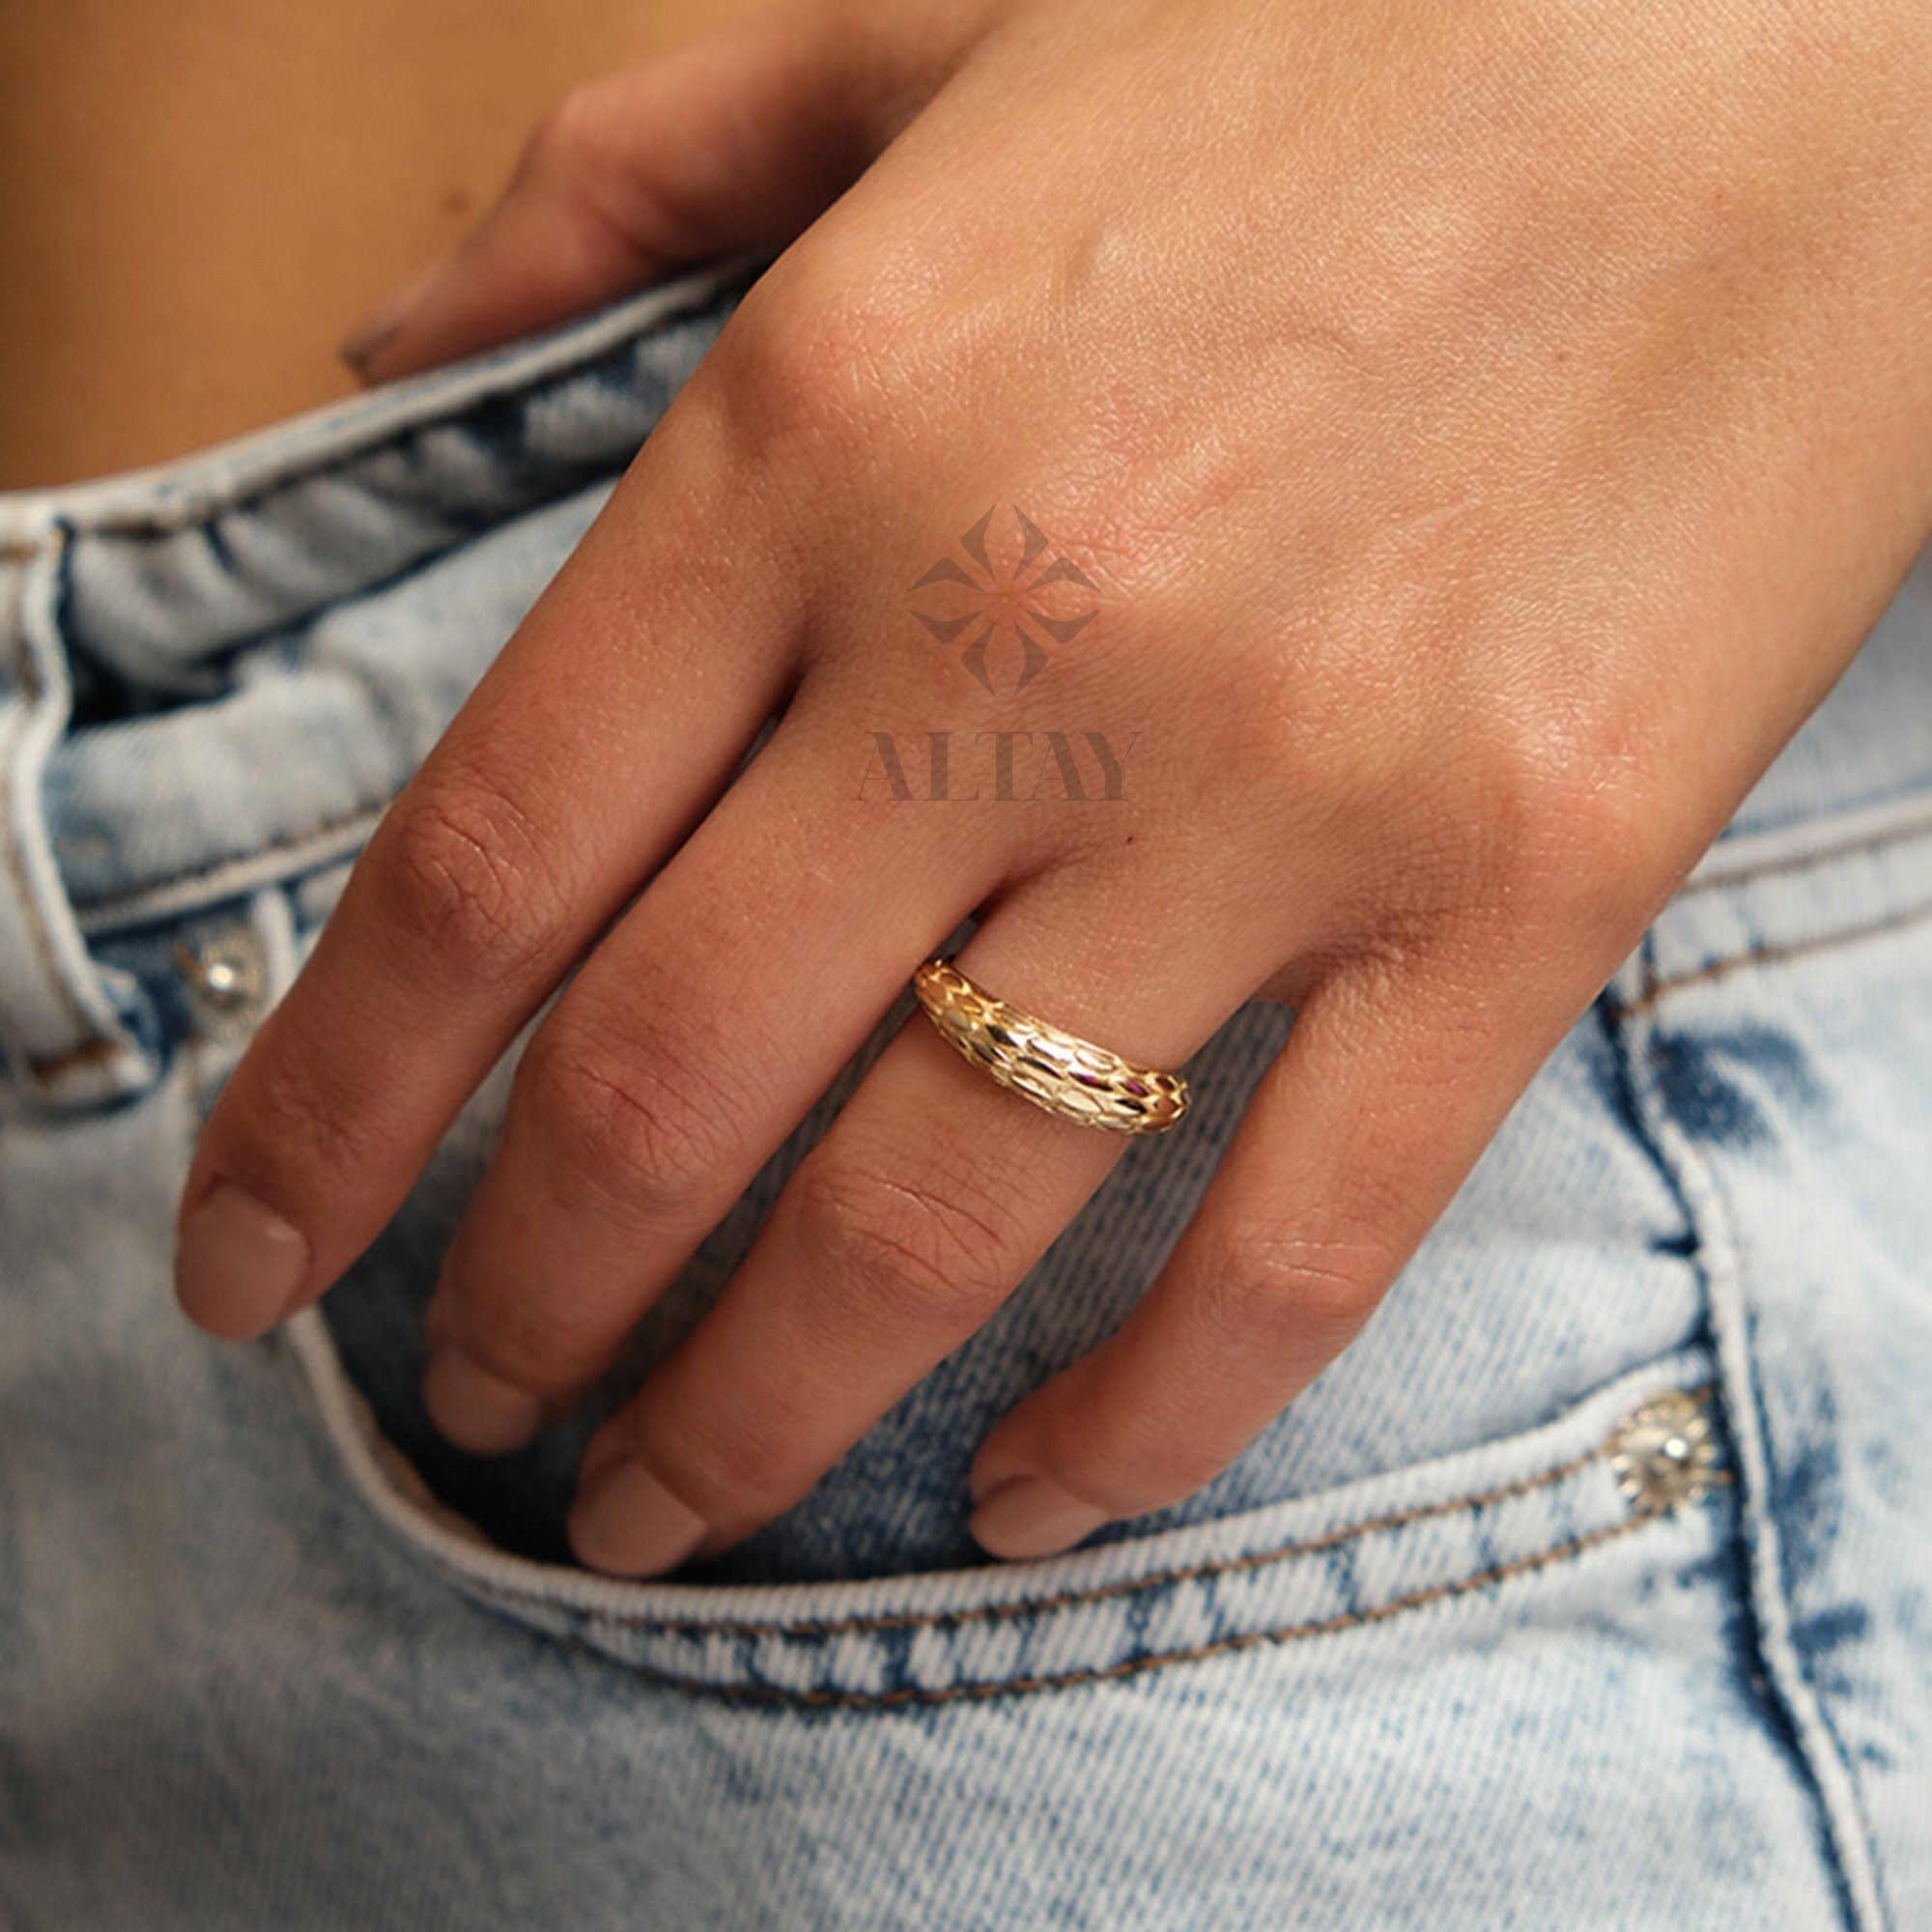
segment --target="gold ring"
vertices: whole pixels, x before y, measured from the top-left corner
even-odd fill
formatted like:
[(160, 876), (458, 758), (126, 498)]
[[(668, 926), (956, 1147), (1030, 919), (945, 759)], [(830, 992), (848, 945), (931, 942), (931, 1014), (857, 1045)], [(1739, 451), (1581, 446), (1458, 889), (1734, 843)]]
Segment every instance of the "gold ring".
[(1046, 1110), (1081, 1124), (1125, 1133), (1150, 1133), (1169, 1128), (1182, 1118), (1188, 1103), (1187, 1082), (1179, 1074), (1134, 1066), (1116, 1054), (1027, 1013), (986, 993), (948, 961), (934, 957), (917, 969), (912, 981), (923, 1009), (946, 1038), (974, 1065)]

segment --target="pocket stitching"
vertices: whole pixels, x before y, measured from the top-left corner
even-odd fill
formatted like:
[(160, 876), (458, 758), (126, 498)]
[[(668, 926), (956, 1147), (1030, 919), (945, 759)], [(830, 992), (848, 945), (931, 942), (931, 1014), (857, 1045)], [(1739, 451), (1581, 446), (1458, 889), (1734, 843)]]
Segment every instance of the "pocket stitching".
[[(1900, 842), (1932, 837), (1932, 810), (1920, 810), (1918, 815), (1877, 830), (1841, 838), (1802, 851), (1769, 856), (1734, 870), (1720, 869), (1708, 876), (1690, 876), (1678, 888), (1677, 898), (1726, 888), (1763, 878), (1805, 870), (1845, 857), (1883, 850)], [(1807, 829), (1818, 820), (1800, 820), (1794, 829)], [(1881, 801), (1884, 808), (1895, 807), (1900, 802), (1897, 798)], [(1907, 792), (1902, 798), (1909, 803), (1918, 794)], [(1721, 852), (1721, 846), (1713, 845), (1711, 852)]]
[[(1608, 994), (1615, 1018), (1638, 1017), (1654, 1011), (1666, 996), (1687, 986), (1720, 979), (1739, 969), (1822, 952), (1909, 927), (1932, 918), (1932, 899), (1912, 902), (1881, 918), (1804, 939), (1750, 947), (1662, 979), (1647, 979), (1638, 994), (1625, 1003)], [(1646, 976), (1652, 971), (1647, 950), (1644, 964)]]
[[(682, 1676), (643, 1662), (622, 1662), (572, 1636), (566, 1639), (603, 1663), (614, 1663), (660, 1687), (734, 1701), (827, 1709), (925, 1705), (1032, 1693), (1113, 1681), (1270, 1644), (1278, 1645), (1388, 1621), (1399, 1615), (1567, 1562), (1678, 1512), (1644, 1512), (1568, 1539), (1550, 1548), (1394, 1598), (1379, 1605), (1283, 1627), (1239, 1633), (1201, 1645), (1133, 1657), (1103, 1666), (1089, 1666), (1051, 1675), (977, 1681), (935, 1688), (906, 1687), (875, 1691), (722, 1682)], [(1717, 1471), (1710, 1478), (1712, 1491), (1734, 1481), (1729, 1471)], [(1054, 1600), (1037, 1600), (1022, 1608), (1050, 1608)], [(1602, 1451), (1577, 1459), (1575, 1467), (1587, 1466)]]
[[(945, 1610), (863, 1614), (844, 1617), (763, 1622), (719, 1618), (688, 1620), (591, 1612), (590, 1621), (601, 1629), (726, 1637), (825, 1638), (911, 1629), (956, 1628), (1043, 1613), (1214, 1577), (1246, 1573), (1344, 1546), (1367, 1536), (1440, 1517), (1463, 1514), (1527, 1495), (1556, 1484), (1607, 1458), (1616, 1439), (1614, 1432), (1597, 1445), (1548, 1468), (1503, 1485), (1401, 1510), (1244, 1554), (1122, 1578), (1089, 1587)], [(533, 1603), (547, 1602), (542, 1593), (507, 1584), (493, 1587), (492, 1595)], [(1711, 1398), (1713, 1386), (1706, 1384), (1684, 1391), (1700, 1402)], [(1507, 1565), (1492, 1574), (1509, 1575)]]

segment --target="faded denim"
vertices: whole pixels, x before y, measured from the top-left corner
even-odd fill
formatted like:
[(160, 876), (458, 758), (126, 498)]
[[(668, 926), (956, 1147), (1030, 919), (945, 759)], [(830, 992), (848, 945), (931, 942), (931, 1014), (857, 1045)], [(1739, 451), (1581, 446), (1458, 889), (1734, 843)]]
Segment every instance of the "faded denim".
[[(723, 1557), (666, 1581), (618, 1583), (572, 1567), (560, 1534), (575, 1459), (591, 1425), (696, 1319), (910, 996), (714, 1234), (586, 1414), (501, 1463), (440, 1445), (417, 1406), (420, 1308), (502, 1116), (508, 1055), (382, 1238), (320, 1310), (243, 1349), (192, 1330), (169, 1292), (173, 1208), (200, 1120), (247, 1036), (299, 965), (369, 829), (577, 538), (753, 271), (741, 262), (679, 281), (548, 336), (323, 411), (163, 469), (0, 501), (0, 1926), (70, 1929), (1007, 1927), (1686, 1931), (1932, 1926), (1932, 551), (1845, 674), (1548, 1064), (1358, 1342), (1219, 1479), (1183, 1503), (1040, 1563), (995, 1564), (965, 1536), (967, 1463), (993, 1419), (1121, 1319), (1179, 1230), (1290, 1016), (1248, 1008), (1192, 1064), (1195, 1117), (1124, 1161), (997, 1319), (905, 1398), (796, 1509)], [(1687, 1391), (1714, 1460), (1659, 1496), (1625, 1479), (1636, 1410)]]

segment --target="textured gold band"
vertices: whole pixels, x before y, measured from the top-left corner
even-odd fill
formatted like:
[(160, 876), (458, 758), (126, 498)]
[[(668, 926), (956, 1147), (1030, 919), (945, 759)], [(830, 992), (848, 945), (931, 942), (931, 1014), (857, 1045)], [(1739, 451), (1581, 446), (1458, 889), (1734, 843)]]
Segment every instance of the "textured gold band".
[(912, 980), (921, 1003), (943, 1036), (976, 1067), (1047, 1110), (1081, 1124), (1125, 1133), (1156, 1133), (1181, 1120), (1188, 1103), (1186, 1080), (1178, 1074), (1133, 1066), (1114, 1053), (1033, 1016), (986, 993), (946, 960), (934, 958), (920, 967)]

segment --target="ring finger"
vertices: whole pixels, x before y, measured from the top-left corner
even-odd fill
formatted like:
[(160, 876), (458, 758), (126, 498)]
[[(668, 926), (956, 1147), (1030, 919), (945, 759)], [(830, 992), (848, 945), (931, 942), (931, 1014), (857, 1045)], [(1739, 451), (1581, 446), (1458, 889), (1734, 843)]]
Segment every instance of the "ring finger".
[[(751, 1252), (704, 1319), (591, 1442), (569, 1531), (578, 1555), (593, 1569), (642, 1576), (728, 1546), (796, 1501), (909, 1388), (989, 1318), (1106, 1176), (1124, 1141), (1049, 1114), (973, 1070), (919, 1014), (895, 1038), (780, 1197)], [(958, 958), (959, 968), (993, 992), (1145, 1065), (1175, 1065), (1195, 1051), (1266, 976), (1262, 946), (1245, 961), (1190, 921), (1178, 947), (1173, 924), (1120, 917), (1122, 891), (1095, 869), (1077, 890), (1070, 870), (1046, 874), (1000, 900)], [(898, 960), (901, 976), (919, 962), (909, 952)]]

